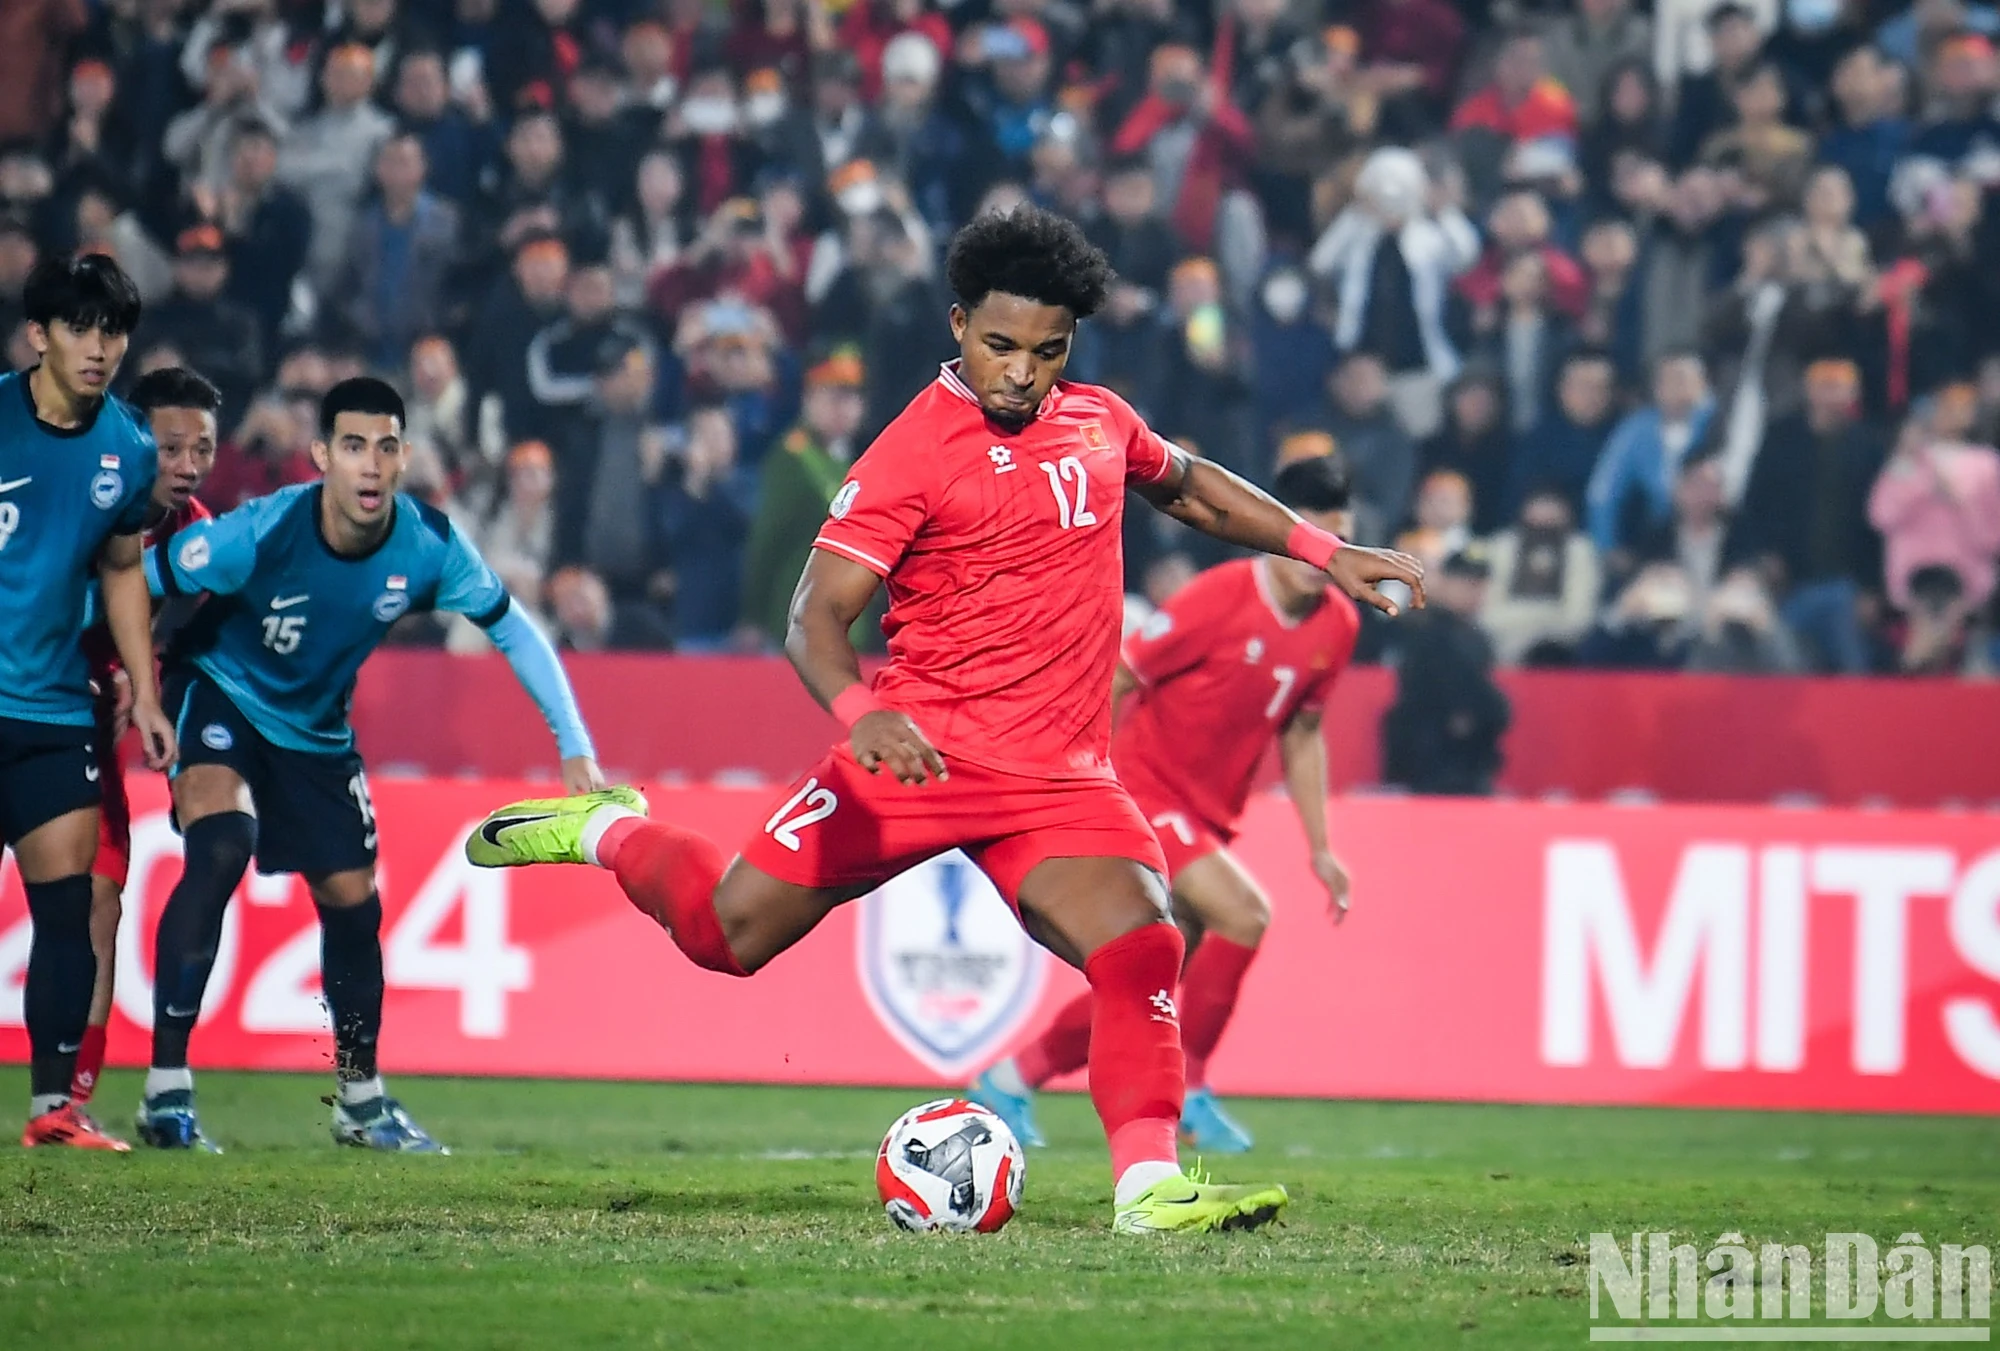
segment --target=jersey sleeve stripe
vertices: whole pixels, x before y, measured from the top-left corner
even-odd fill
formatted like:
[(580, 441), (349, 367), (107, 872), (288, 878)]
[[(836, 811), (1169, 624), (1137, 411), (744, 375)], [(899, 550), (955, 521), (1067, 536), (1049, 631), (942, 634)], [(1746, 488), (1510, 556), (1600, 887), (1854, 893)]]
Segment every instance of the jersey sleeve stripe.
[(1166, 452), (1162, 458), (1157, 472), (1148, 476), (1147, 481), (1156, 483), (1165, 480), (1178, 464), (1183, 463), (1186, 452), (1176, 445), (1161, 438), (1161, 442)]
[(814, 547), (824, 549), (845, 555), (862, 564), (886, 579), (893, 569), (890, 565), (859, 549), (839, 541), (832, 540), (823, 535), (815, 538)]
[(483, 613), (469, 617), (474, 625), (482, 630), (489, 629), (508, 613), (512, 604), (511, 594), (503, 593), (498, 603)]

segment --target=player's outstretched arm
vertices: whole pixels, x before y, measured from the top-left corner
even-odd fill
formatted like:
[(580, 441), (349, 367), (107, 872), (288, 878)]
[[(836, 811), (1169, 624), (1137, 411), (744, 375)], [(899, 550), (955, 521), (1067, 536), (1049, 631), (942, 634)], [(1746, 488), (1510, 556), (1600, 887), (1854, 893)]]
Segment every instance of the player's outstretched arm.
[(433, 605), (436, 610), (463, 615), (484, 631), (509, 663), (517, 679), (537, 706), (557, 742), (565, 793), (574, 794), (600, 791), (607, 787), (566, 672), (553, 648), (537, 626), (515, 606), (504, 585), (469, 540), (454, 524), (444, 532), (445, 551)]
[(1287, 790), (1296, 808), (1308, 845), (1313, 873), (1327, 889), (1334, 922), (1343, 920), (1350, 904), (1350, 881), (1344, 866), (1331, 850), (1327, 830), (1328, 772), (1326, 750), (1319, 712), (1302, 709), (1287, 722), (1279, 736), (1279, 749)]
[(877, 572), (824, 548), (813, 549), (792, 600), (785, 645), (786, 654), (812, 697), (850, 729), (851, 748), (862, 767), (874, 774), (886, 769), (902, 782), (916, 784), (949, 777), (939, 751), (908, 716), (878, 704), (862, 678), (858, 656), (850, 640), (850, 631), (872, 600), (881, 580)]
[(557, 653), (539, 629), (510, 601), (503, 601), (501, 613), (483, 627), (510, 665), (523, 688), (538, 707), (557, 742), (565, 792), (572, 794), (602, 791), (607, 785), (595, 757), (594, 748), (571, 686)]
[(139, 534), (113, 535), (105, 545), (98, 565), (106, 623), (132, 687), (132, 724), (140, 730), (146, 762), (155, 770), (165, 770), (174, 760), (177, 752), (173, 726), (162, 710), (154, 663), (151, 602), (145, 577), (142, 538)]
[(1295, 557), (1324, 569), (1348, 596), (1393, 616), (1400, 611), (1396, 603), (1377, 589), (1377, 583), (1394, 579), (1410, 587), (1416, 608), (1425, 605), (1423, 566), (1418, 559), (1398, 551), (1349, 545), (1302, 522), (1296, 514), (1254, 486), (1219, 465), (1184, 452), (1177, 452), (1177, 467), (1158, 483), (1135, 482), (1131, 485), (1155, 507), (1181, 522), (1221, 540), (1267, 553)]

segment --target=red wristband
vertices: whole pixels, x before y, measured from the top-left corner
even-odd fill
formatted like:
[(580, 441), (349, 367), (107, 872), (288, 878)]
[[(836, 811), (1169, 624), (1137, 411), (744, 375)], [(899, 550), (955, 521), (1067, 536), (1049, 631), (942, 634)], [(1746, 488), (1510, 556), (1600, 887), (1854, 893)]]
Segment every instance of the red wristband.
[(851, 728), (864, 716), (883, 707), (867, 685), (857, 683), (846, 688), (830, 702), (830, 710), (843, 726)]
[(1346, 546), (1345, 542), (1331, 533), (1304, 521), (1300, 521), (1291, 529), (1286, 541), (1286, 551), (1289, 556), (1324, 570), (1335, 553)]

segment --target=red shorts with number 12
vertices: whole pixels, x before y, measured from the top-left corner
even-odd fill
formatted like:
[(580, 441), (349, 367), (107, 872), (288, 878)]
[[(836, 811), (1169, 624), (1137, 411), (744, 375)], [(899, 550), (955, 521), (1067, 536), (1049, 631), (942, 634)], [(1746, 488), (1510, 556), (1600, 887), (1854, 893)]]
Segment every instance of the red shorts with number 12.
[(1020, 884), (1038, 863), (1057, 857), (1116, 857), (1132, 859), (1166, 876), (1166, 863), (1155, 835), (1123, 786), (1114, 777), (1033, 778), (948, 757), (949, 779), (904, 785), (886, 770), (874, 775), (860, 767), (848, 746), (841, 745), (791, 785), (741, 853), (746, 862), (780, 880), (806, 887), (832, 889), (876, 885), (936, 855), (958, 847), (985, 872), (1008, 903), (1018, 909)]

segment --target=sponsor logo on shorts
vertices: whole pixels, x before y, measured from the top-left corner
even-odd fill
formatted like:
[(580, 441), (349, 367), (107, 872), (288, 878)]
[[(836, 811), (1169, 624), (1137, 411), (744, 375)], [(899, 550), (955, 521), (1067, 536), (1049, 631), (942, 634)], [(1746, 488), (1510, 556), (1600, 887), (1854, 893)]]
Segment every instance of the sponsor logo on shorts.
[(117, 503), (123, 491), (124, 481), (120, 473), (113, 469), (104, 469), (92, 478), (90, 489), (92, 501), (99, 509), (109, 509)]
[(843, 485), (832, 500), (829, 509), (829, 515), (836, 520), (844, 518), (848, 513), (860, 490), (859, 481), (851, 480)]
[(372, 612), (375, 618), (381, 623), (391, 623), (407, 612), (410, 607), (410, 598), (406, 593), (398, 591), (385, 591), (373, 601)]
[(228, 727), (218, 723), (209, 723), (200, 732), (200, 739), (205, 746), (216, 751), (227, 751), (233, 747), (233, 736)]
[(1044, 958), (987, 877), (956, 850), (900, 875), (863, 899), (858, 934), (858, 968), (864, 992), (877, 1018), (907, 1051), (940, 1075), (958, 1075), (986, 1061), (1006, 1043), (1034, 1010), (1045, 976)]

